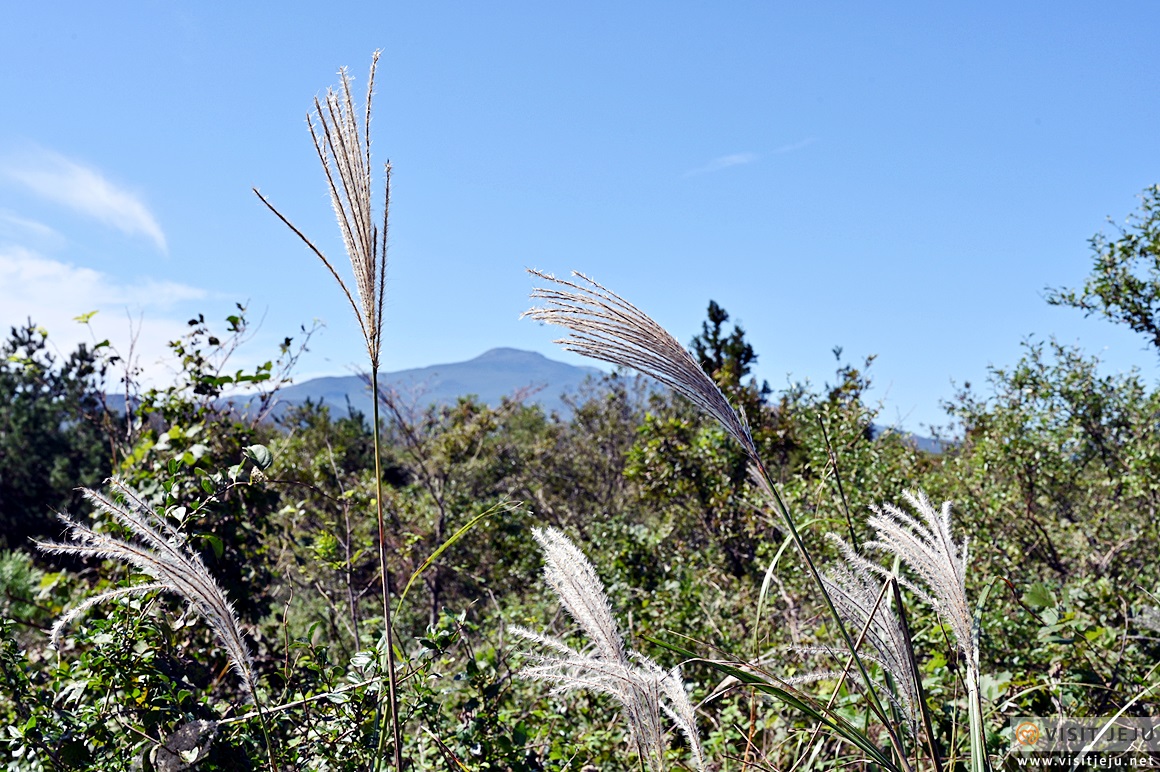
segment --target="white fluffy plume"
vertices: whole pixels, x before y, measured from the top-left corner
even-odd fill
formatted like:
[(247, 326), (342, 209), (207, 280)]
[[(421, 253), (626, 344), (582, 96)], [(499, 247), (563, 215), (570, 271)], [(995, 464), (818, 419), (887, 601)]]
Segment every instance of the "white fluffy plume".
[[(897, 558), (917, 575), (917, 582), (900, 577), (899, 582), (933, 606), (943, 620), (951, 629), (961, 650), (973, 660), (976, 655), (971, 611), (967, 600), (965, 579), (968, 553), (966, 539), (956, 545), (951, 534), (950, 502), (944, 502), (939, 511), (934, 508), (924, 493), (906, 491), (903, 496), (917, 513), (918, 518), (891, 504), (873, 508), (874, 514), (867, 523), (875, 530), (875, 540), (865, 544), (864, 548), (876, 550)], [(883, 568), (874, 567), (885, 575)]]
[(555, 341), (565, 349), (595, 359), (631, 368), (654, 378), (688, 399), (719, 422), (742, 446), (752, 459), (757, 460), (758, 453), (747, 423), (732, 407), (717, 385), (704, 371), (698, 362), (675, 338), (645, 313), (618, 295), (581, 273), (573, 272), (577, 282), (564, 280), (535, 270), (528, 272), (550, 285), (534, 289), (531, 298), (544, 301), (544, 305), (530, 309), (524, 315), (535, 320), (568, 328), (572, 335)]
[(130, 488), (115, 478), (108, 481), (124, 501), (116, 501), (96, 491), (85, 489), (84, 494), (99, 510), (108, 514), (133, 534), (133, 540), (126, 541), (95, 531), (62, 513), (61, 518), (68, 526), (72, 543), (36, 542), (39, 548), (49, 553), (88, 556), (121, 561), (154, 578), (156, 581), (106, 592), (88, 599), (58, 619), (52, 629), (53, 646), (58, 645), (64, 627), (100, 602), (127, 595), (139, 595), (158, 590), (179, 594), (209, 625), (226, 653), (233, 668), (242, 679), (247, 690), (252, 696), (254, 689), (252, 664), (236, 615), (223, 590), (214, 579), (198, 553), (188, 545), (183, 535), (162, 518)]
[(696, 727), (694, 708), (685, 690), (679, 668), (667, 670), (645, 656), (626, 650), (603, 587), (592, 565), (578, 548), (559, 530), (534, 529), (533, 534), (543, 550), (545, 562), (544, 576), (568, 612), (592, 641), (592, 651), (578, 652), (559, 639), (513, 626), (513, 632), (540, 645), (547, 653), (536, 656), (536, 663), (521, 671), (523, 676), (553, 683), (555, 692), (585, 689), (609, 695), (619, 703), (625, 720), (630, 728), (635, 749), (651, 770), (662, 770), (666, 745), (660, 714), (666, 714), (688, 741), (697, 770), (704, 769), (704, 762)]

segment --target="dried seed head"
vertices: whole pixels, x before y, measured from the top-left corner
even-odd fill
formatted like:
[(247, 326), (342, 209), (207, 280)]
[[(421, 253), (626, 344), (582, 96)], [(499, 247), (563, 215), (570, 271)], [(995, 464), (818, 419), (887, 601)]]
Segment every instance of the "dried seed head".
[(551, 284), (532, 291), (531, 298), (544, 301), (544, 305), (530, 309), (524, 315), (539, 321), (568, 328), (572, 335), (556, 341), (565, 349), (595, 359), (631, 368), (650, 376), (682, 395), (718, 421), (754, 461), (758, 461), (758, 454), (747, 423), (731, 406), (725, 396), (692, 355), (670, 334), (638, 308), (593, 280), (577, 272), (572, 273), (581, 283), (563, 280), (535, 270), (528, 270), (532, 275)]
[(209, 625), (228, 656), (231, 666), (242, 679), (247, 691), (252, 695), (255, 687), (251, 658), (243, 638), (240, 624), (222, 588), (218, 585), (196, 550), (190, 547), (182, 535), (162, 518), (130, 488), (116, 479), (109, 479), (108, 484), (118, 491), (125, 503), (119, 502), (96, 491), (85, 489), (84, 494), (99, 510), (111, 516), (133, 534), (134, 540), (126, 541), (95, 531), (63, 514), (60, 519), (68, 526), (72, 543), (36, 542), (39, 549), (52, 554), (90, 556), (121, 561), (153, 577), (155, 582), (110, 591), (88, 599), (57, 620), (52, 630), (53, 645), (57, 645), (64, 627), (93, 606), (106, 600), (158, 590), (173, 593), (183, 598)]
[(308, 119), (311, 136), (326, 177), (332, 204), (354, 275), (357, 301), (338, 271), (322, 251), (259, 192), (254, 190), (263, 203), (291, 229), (324, 264), (338, 283), (351, 305), (365, 340), (372, 369), (377, 370), (380, 364), (390, 195), (391, 166), (388, 162), (384, 168), (384, 189), (381, 220), (374, 217), (369, 129), (375, 73), (380, 52), (376, 51), (372, 60), (364, 109), (361, 114), (356, 110), (351, 88), (351, 80), (345, 68), (339, 71), (340, 81), (338, 90), (329, 88), (323, 99), (314, 99), (315, 111)]
[(549, 653), (534, 656), (535, 664), (522, 669), (521, 676), (554, 683), (554, 693), (583, 689), (610, 695), (619, 703), (626, 723), (630, 728), (634, 747), (651, 770), (662, 770), (666, 744), (660, 716), (666, 714), (688, 741), (698, 771), (704, 768), (693, 706), (687, 694), (678, 667), (667, 671), (645, 656), (626, 650), (602, 584), (589, 560), (561, 531), (550, 529), (534, 529), (533, 534), (543, 550), (545, 562), (544, 575), (566, 609), (593, 642), (595, 651), (591, 653), (578, 652), (559, 639), (514, 626), (509, 629), (516, 634), (539, 645)]
[[(951, 629), (961, 650), (972, 662), (976, 657), (972, 617), (966, 594), (965, 580), (968, 552), (966, 539), (956, 546), (951, 531), (950, 502), (944, 502), (939, 511), (934, 508), (924, 493), (906, 491), (903, 496), (919, 516), (914, 516), (898, 507), (889, 504), (873, 508), (874, 514), (867, 523), (875, 530), (876, 539), (863, 546), (897, 558), (917, 576), (918, 582), (899, 576), (899, 582), (932, 605), (943, 620)], [(868, 563), (874, 570), (885, 575), (885, 569)]]

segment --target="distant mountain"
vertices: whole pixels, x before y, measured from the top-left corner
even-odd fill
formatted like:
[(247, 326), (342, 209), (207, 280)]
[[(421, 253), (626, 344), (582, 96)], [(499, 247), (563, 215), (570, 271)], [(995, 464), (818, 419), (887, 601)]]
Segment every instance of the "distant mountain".
[(939, 455), (955, 447), (957, 443), (952, 440), (939, 439), (918, 435), (896, 428), (873, 424), (871, 428), (872, 436), (876, 440), (887, 434), (898, 434), (902, 440), (920, 451), (934, 455)]
[[(576, 393), (589, 377), (599, 378), (603, 372), (596, 368), (571, 365), (550, 359), (538, 353), (511, 348), (494, 348), (471, 360), (392, 372), (380, 372), (380, 386), (396, 390), (404, 406), (422, 409), (432, 404), (454, 404), (461, 396), (474, 395), (488, 405), (498, 405), (503, 398), (527, 391), (525, 402), (540, 405), (546, 412), (557, 411), (566, 417), (570, 412), (561, 397), (568, 392)], [(291, 406), (303, 404), (308, 400), (330, 406), (333, 415), (344, 415), (348, 404), (369, 417), (373, 409), (369, 389), (361, 375), (316, 378), (282, 388), (277, 395), (276, 415)], [(895, 428), (873, 425), (871, 434), (876, 438), (888, 433), (896, 433), (920, 450), (934, 454), (941, 454), (954, 443), (912, 434)], [(110, 393), (108, 397), (110, 406), (117, 410), (123, 409), (124, 397)], [(245, 398), (235, 398), (236, 402), (243, 403)]]
[[(576, 366), (549, 359), (538, 353), (509, 348), (494, 348), (471, 360), (380, 374), (380, 386), (395, 389), (405, 405), (423, 408), (431, 404), (452, 404), (460, 397), (472, 394), (487, 404), (496, 405), (505, 397), (524, 391), (534, 391), (524, 401), (540, 405), (547, 411), (557, 410), (567, 412), (561, 397), (567, 392), (575, 392), (589, 376), (600, 377), (601, 371), (596, 368)], [(348, 399), (352, 407), (370, 416), (372, 405), (369, 389), (360, 375), (316, 378), (281, 389), (278, 394), (279, 405), (303, 404), (308, 398), (316, 403), (321, 401), (337, 412), (345, 412)]]

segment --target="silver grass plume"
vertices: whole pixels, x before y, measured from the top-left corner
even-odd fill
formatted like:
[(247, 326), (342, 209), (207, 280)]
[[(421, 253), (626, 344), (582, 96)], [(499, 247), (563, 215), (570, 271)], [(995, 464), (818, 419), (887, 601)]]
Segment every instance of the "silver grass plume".
[[(891, 504), (871, 508), (874, 514), (867, 522), (875, 531), (875, 540), (866, 543), (863, 547), (884, 553), (898, 559), (917, 575), (918, 582), (899, 576), (898, 581), (935, 608), (942, 620), (951, 628), (959, 648), (973, 661), (977, 654), (971, 613), (966, 595), (965, 579), (968, 553), (966, 538), (958, 545), (953, 540), (950, 521), (951, 502), (944, 502), (939, 511), (934, 508), (924, 493), (906, 491), (903, 496), (918, 515), (918, 518)], [(865, 567), (883, 576), (889, 573), (878, 565), (866, 561)]]
[(715, 382), (706, 373), (694, 357), (667, 331), (638, 308), (590, 278), (578, 272), (572, 273), (581, 283), (558, 279), (549, 274), (529, 269), (529, 273), (552, 284), (532, 290), (531, 299), (544, 301), (544, 305), (530, 309), (524, 315), (535, 320), (568, 328), (572, 335), (555, 341), (565, 349), (595, 359), (631, 368), (648, 375), (682, 395), (713, 417), (740, 443), (752, 460), (758, 461), (758, 454), (747, 423), (731, 406)]
[(375, 75), (380, 52), (376, 51), (372, 59), (364, 110), (356, 111), (351, 89), (351, 80), (345, 68), (340, 69), (340, 89), (328, 89), (323, 99), (314, 98), (314, 115), (308, 116), (309, 129), (327, 180), (331, 200), (354, 275), (358, 302), (334, 266), (321, 250), (255, 189), (262, 202), (291, 229), (324, 264), (338, 283), (349, 301), (363, 334), (372, 368), (377, 371), (380, 363), (386, 264), (391, 168), (389, 162), (385, 165), (384, 190), (381, 219), (374, 217), (370, 145), (371, 108)]
[(1148, 629), (1156, 632), (1160, 632), (1160, 608), (1154, 607), (1146, 607), (1132, 620), (1137, 624)]
[[(865, 544), (865, 548), (887, 554), (904, 564), (916, 575), (917, 581), (899, 576), (898, 581), (932, 606), (945, 625), (950, 627), (964, 663), (964, 679), (967, 695), (972, 772), (985, 772), (990, 768), (987, 756), (981, 693), (978, 636), (966, 594), (967, 539), (956, 545), (951, 530), (951, 502), (944, 502), (937, 511), (923, 492), (904, 492), (904, 497), (917, 516), (889, 504), (873, 508), (874, 514), (867, 522), (874, 529), (876, 538)], [(889, 575), (885, 568), (866, 561), (865, 567), (883, 576)]]
[[(314, 98), (314, 115), (308, 115), (308, 124), (315, 149), (324, 170), (332, 203), (355, 278), (358, 303), (334, 266), (319, 248), (255, 188), (254, 192), (271, 211), (291, 229), (326, 266), (348, 299), (365, 340), (371, 372), (373, 413), (378, 544), (385, 635), (384, 666), (388, 676), (388, 705), (379, 705), (379, 713), (390, 720), (395, 768), (403, 768), (401, 727), (397, 707), (397, 680), (394, 661), (394, 643), (386, 549), (386, 531), (384, 523), (379, 425), (378, 374), (380, 368), (389, 218), (391, 167), (389, 161), (384, 168), (384, 189), (381, 220), (374, 218), (370, 142), (370, 129), (375, 76), (380, 52), (373, 53), (364, 108), (361, 114), (356, 110), (349, 76), (345, 68), (340, 69), (340, 89), (328, 89), (324, 99)], [(380, 731), (374, 769), (381, 769), (386, 733)]]
[(592, 641), (592, 651), (578, 652), (559, 639), (518, 627), (511, 628), (516, 634), (541, 646), (547, 653), (535, 656), (536, 664), (523, 668), (521, 676), (554, 683), (553, 694), (585, 689), (609, 695), (619, 703), (635, 749), (651, 770), (662, 770), (666, 743), (660, 715), (665, 714), (686, 738), (698, 770), (704, 770), (704, 759), (697, 732), (694, 708), (685, 690), (678, 666), (668, 671), (644, 655), (626, 650), (602, 584), (593, 566), (579, 549), (558, 529), (537, 529), (532, 531), (544, 554), (544, 577), (567, 611)]
[(91, 489), (83, 489), (84, 497), (131, 532), (133, 540), (123, 540), (95, 531), (64, 514), (59, 516), (67, 526), (72, 543), (36, 542), (39, 549), (52, 554), (87, 556), (121, 561), (154, 578), (156, 581), (106, 592), (88, 599), (58, 619), (51, 631), (53, 647), (58, 647), (64, 628), (96, 604), (123, 596), (141, 595), (157, 590), (173, 593), (185, 600), (209, 625), (225, 651), (233, 669), (242, 680), (247, 691), (253, 696), (255, 685), (251, 658), (243, 639), (240, 624), (224, 591), (216, 582), (196, 550), (190, 547), (182, 534), (163, 519), (131, 489), (119, 480), (111, 479), (106, 482), (124, 498), (124, 504)]
[[(869, 646), (870, 652), (859, 652), (862, 659), (876, 662), (892, 679), (896, 688), (899, 706), (905, 713), (913, 734), (917, 728), (919, 698), (905, 633), (899, 618), (889, 607), (889, 601), (883, 597), (881, 583), (876, 577), (878, 567), (857, 554), (853, 547), (832, 532), (826, 536), (840, 547), (844, 561), (822, 574), (822, 580), (839, 614), (853, 635), (864, 634), (863, 639)], [(838, 676), (828, 671), (810, 673), (795, 677), (789, 682), (807, 682)], [(811, 647), (800, 649), (805, 652), (815, 651), (839, 657), (848, 653), (847, 649), (827, 647)]]

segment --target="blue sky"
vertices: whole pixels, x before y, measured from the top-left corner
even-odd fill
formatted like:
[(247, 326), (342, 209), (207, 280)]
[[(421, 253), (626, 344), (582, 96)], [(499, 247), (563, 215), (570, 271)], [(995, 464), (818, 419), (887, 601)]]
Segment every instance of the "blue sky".
[(320, 266), (250, 193), (255, 185), (339, 261), (343, 256), (305, 124), (306, 110), (345, 64), (363, 85), (372, 50), (383, 49), (373, 133), (375, 154), (395, 167), (384, 367), (391, 370), (470, 358), (494, 346), (514, 346), (577, 362), (551, 345), (556, 332), (519, 319), (532, 285), (523, 268), (582, 270), (641, 306), (686, 343), (698, 330), (710, 297), (742, 323), (760, 356), (758, 374), (774, 386), (832, 377), (836, 344), (854, 361), (875, 353), (873, 398), (884, 400), (883, 420), (918, 430), (944, 421), (939, 406), (959, 382), (982, 382), (988, 366), (1013, 364), (1025, 338), (1055, 335), (1104, 357), (1111, 372), (1137, 365), (1155, 379), (1157, 358), (1131, 333), (1042, 301), (1045, 287), (1081, 284), (1090, 263), (1087, 239), (1136, 208), (1139, 191), (1160, 180), (1160, 83), (1157, 3), (686, 3), (450, 3), (278, 4), (159, 2), (15, 4), (0, 27), (0, 87), (7, 103), (0, 126), (0, 323), (6, 327), (31, 314), (65, 350), (87, 334), (71, 317), (98, 308), (97, 333), (127, 346), (129, 316), (143, 315), (141, 363), (161, 378), (160, 351), (193, 313), (222, 317), (241, 300), (264, 322), (243, 356), (262, 361), (281, 338), (317, 318), (327, 324), (300, 365), (299, 377), (348, 373), (362, 362), (361, 341), (344, 299)]

